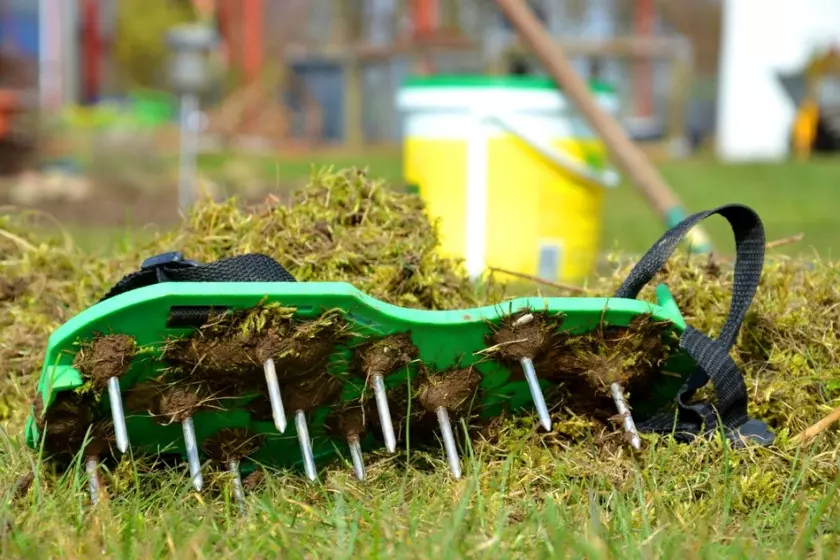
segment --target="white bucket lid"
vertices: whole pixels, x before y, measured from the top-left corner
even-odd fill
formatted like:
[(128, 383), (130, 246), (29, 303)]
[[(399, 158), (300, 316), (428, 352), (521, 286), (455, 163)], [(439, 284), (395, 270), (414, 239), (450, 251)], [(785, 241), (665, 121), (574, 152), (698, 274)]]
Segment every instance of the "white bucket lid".
[[(443, 111), (503, 108), (507, 111), (544, 112), (565, 112), (573, 109), (554, 81), (549, 78), (526, 76), (443, 75), (429, 76), (413, 76), (404, 81), (397, 94), (397, 107), (406, 112), (418, 111), (439, 110)], [(617, 98), (614, 88), (602, 82), (590, 81), (589, 86), (599, 104), (609, 111), (617, 110)]]

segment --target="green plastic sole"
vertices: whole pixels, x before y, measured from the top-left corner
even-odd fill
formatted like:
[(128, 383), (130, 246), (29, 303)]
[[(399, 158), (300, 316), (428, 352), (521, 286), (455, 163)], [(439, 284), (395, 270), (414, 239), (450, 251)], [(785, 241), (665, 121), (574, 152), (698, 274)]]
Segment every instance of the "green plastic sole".
[[(378, 337), (407, 332), (419, 352), (418, 360), (432, 373), (450, 368), (473, 366), (482, 374), (479, 388), (482, 417), (492, 417), (507, 411), (534, 409), (527, 383), (500, 362), (484, 358), (478, 353), (487, 347), (485, 338), (493, 325), (521, 310), (564, 315), (562, 331), (574, 334), (586, 333), (603, 325), (625, 327), (635, 318), (646, 314), (656, 321), (668, 322), (673, 332), (679, 334), (686, 328), (677, 306), (664, 284), (657, 288), (657, 304), (622, 298), (518, 298), (498, 305), (463, 310), (433, 311), (400, 308), (375, 299), (344, 283), (181, 283), (172, 282), (133, 290), (92, 306), (57, 329), (50, 338), (37, 391), (47, 412), (59, 393), (79, 390), (86, 382), (73, 364), (79, 341), (90, 340), (98, 333), (131, 335), (138, 345), (159, 356), (166, 339), (191, 335), (195, 328), (167, 328), (167, 320), (173, 307), (207, 306), (246, 309), (267, 303), (276, 303), (295, 310), (295, 320), (306, 321), (317, 317), (328, 309), (341, 309), (352, 331), (362, 337)], [(243, 468), (256, 463), (284, 468), (301, 466), (299, 446), (292, 417), (284, 434), (279, 434), (272, 423), (256, 419), (235, 402), (226, 404), (226, 410), (201, 410), (192, 415), (199, 443), (224, 428), (238, 428), (265, 435), (264, 444), (243, 463)], [(126, 423), (133, 452), (186, 454), (180, 424), (161, 425), (148, 414), (127, 414)], [(662, 373), (644, 402), (629, 401), (638, 418), (672, 404), (675, 393), (693, 367), (693, 361), (678, 353), (667, 363), (667, 374)], [(346, 454), (346, 442), (330, 434), (324, 424), (333, 407), (322, 406), (306, 413), (315, 458), (318, 463)], [(120, 381), (123, 395), (138, 383), (160, 374), (167, 364), (152, 360), (135, 360)], [(342, 381), (341, 402), (353, 402), (365, 389), (364, 379), (336, 372)], [(385, 377), (386, 386), (392, 390), (417, 372), (410, 366)], [(39, 449), (39, 432), (33, 411), (26, 425), (26, 443), (34, 449)], [(382, 446), (380, 435), (369, 429), (361, 442), (364, 450)], [(111, 418), (107, 390), (99, 402), (99, 414)], [(546, 390), (553, 382), (539, 380)], [(336, 347), (336, 355), (347, 351)]]

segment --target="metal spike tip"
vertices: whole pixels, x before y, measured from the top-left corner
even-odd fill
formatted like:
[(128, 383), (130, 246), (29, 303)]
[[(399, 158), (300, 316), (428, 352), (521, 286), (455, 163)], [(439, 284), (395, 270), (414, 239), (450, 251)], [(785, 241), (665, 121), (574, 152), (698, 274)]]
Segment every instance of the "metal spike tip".
[(295, 415), (295, 421), (300, 447), (304, 462), (305, 471), (308, 478), (312, 481), (316, 480), (317, 475), (311, 443), (306, 420), (305, 414), (302, 410), (298, 410)]
[(436, 412), (448, 461), (452, 475), (457, 479), (461, 479), (461, 467), (455, 440), (449, 417), (448, 410), (444, 407), (437, 407)]
[(384, 380), (381, 375), (373, 375), (371, 381), (374, 391), (375, 399), (386, 448), (390, 454), (396, 452), (396, 440), (391, 416), (388, 403)]
[(541, 424), (546, 431), (551, 431), (552, 424), (541, 388), (540, 388), (533, 363), (530, 358), (521, 358), (520, 362), (527, 382), (530, 390), (531, 395), (536, 407)]
[(281, 395), (279, 383), (274, 362), (271, 357), (264, 362), (264, 371), (268, 389), (273, 419), (275, 426), (280, 433), (284, 433), (287, 427), (287, 421)]
[(619, 413), (622, 417), (625, 432), (633, 449), (638, 450), (641, 448), (641, 441), (629, 408), (626, 402), (622, 387), (617, 383), (612, 383), (610, 387), (613, 400)]
[(363, 481), (365, 478), (366, 472), (359, 439), (355, 434), (347, 438), (348, 445), (350, 449), (351, 457), (355, 474), (358, 480)]
[(127, 453), (129, 446), (129, 442), (119, 382), (118, 377), (111, 377), (108, 381), (108, 385), (109, 397), (116, 440), (118, 449), (123, 453)]
[(239, 461), (235, 460), (228, 461), (228, 469), (234, 476), (233, 484), (234, 494), (238, 506), (241, 513), (245, 513), (245, 501), (244, 490), (239, 470)]
[(89, 491), (91, 500), (94, 505), (98, 504), (100, 495), (102, 491), (102, 485), (98, 470), (98, 457), (94, 455), (87, 457), (86, 466), (86, 473), (88, 477), (89, 485)]
[(196, 437), (193, 420), (191, 417), (187, 417), (182, 423), (182, 428), (188, 460), (190, 473), (193, 485), (196, 491), (201, 492), (203, 485), (203, 481)]

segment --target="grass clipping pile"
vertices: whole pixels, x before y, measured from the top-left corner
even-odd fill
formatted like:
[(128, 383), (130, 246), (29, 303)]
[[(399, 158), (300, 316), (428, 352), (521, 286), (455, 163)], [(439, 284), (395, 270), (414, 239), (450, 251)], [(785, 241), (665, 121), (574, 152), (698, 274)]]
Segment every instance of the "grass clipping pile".
[[(246, 208), (234, 199), (219, 203), (208, 201), (198, 206), (180, 229), (162, 234), (145, 246), (129, 247), (107, 259), (81, 251), (67, 238), (40, 238), (28, 233), (27, 216), (0, 217), (0, 359), (6, 370), (0, 390), (0, 414), (10, 433), (20, 434), (49, 334), (72, 315), (92, 304), (124, 274), (137, 268), (143, 257), (184, 247), (188, 258), (206, 262), (232, 255), (255, 251), (272, 256), (301, 281), (346, 281), (377, 298), (400, 306), (433, 309), (449, 309), (496, 303), (504, 299), (504, 290), (492, 281), (477, 285), (468, 279), (460, 263), (437, 255), (438, 236), (418, 197), (396, 192), (353, 169), (335, 173), (326, 169), (313, 175), (310, 185), (284, 202), (271, 197), (258, 207)], [(840, 272), (834, 263), (769, 259), (759, 290), (733, 354), (748, 376), (751, 414), (768, 421), (780, 441), (812, 424), (840, 404), (840, 355), (835, 328), (840, 321)], [(669, 285), (687, 321), (701, 331), (716, 334), (726, 318), (732, 284), (732, 269), (700, 258), (676, 256), (658, 278)], [(604, 427), (577, 416), (584, 413), (572, 405), (556, 409), (556, 433), (577, 435)], [(607, 370), (622, 357), (606, 355), (586, 357), (577, 352), (555, 360), (576, 371)], [(588, 295), (610, 295), (629, 269), (627, 264), (618, 266), (615, 277), (603, 279)], [(622, 337), (603, 329), (604, 340), (589, 340), (589, 347), (610, 350)], [(541, 293), (538, 285), (516, 287), (518, 292)], [(196, 349), (179, 348), (185, 363)], [(654, 299), (650, 287), (640, 297)]]

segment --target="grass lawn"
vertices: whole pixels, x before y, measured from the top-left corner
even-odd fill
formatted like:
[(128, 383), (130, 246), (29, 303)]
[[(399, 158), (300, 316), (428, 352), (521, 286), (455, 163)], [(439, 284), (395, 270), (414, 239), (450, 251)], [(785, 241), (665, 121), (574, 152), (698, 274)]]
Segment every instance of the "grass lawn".
[(823, 482), (815, 491), (813, 478), (837, 468), (837, 450), (823, 445), (800, 454), (768, 450), (738, 453), (713, 442), (687, 446), (662, 440), (645, 441), (645, 451), (631, 459), (621, 446), (590, 440), (571, 446), (535, 436), (530, 417), (498, 442), (467, 454), (464, 479), (455, 482), (450, 476), (442, 453), (401, 453), (393, 457), (367, 456), (368, 478), (363, 484), (353, 479), (349, 465), (337, 465), (321, 472), (319, 483), (308, 483), (300, 473), (271, 476), (263, 487), (248, 494), (245, 515), (240, 515), (231, 497), (230, 479), (204, 471), (209, 486), (201, 496), (191, 489), (185, 467), (168, 473), (138, 473), (127, 461), (105, 475), (113, 498), (94, 507), (89, 504), (83, 465), (62, 476), (35, 481), (27, 497), (13, 500), (15, 478), (30, 468), (28, 452), (21, 451), (16, 433), (4, 436), (0, 477), (5, 488), (0, 546), (4, 558), (336, 558), (477, 558), (700, 559), (723, 558), (836, 558), (840, 550), (840, 512), (836, 492), (840, 480)]
[[(810, 162), (723, 165), (707, 157), (700, 157), (662, 163), (658, 167), (668, 183), (683, 201), (689, 213), (732, 202), (746, 203), (757, 211), (765, 224), (768, 242), (803, 232), (803, 241), (773, 250), (777, 253), (837, 258), (836, 241), (840, 238), (834, 210), (840, 205), (840, 158), (816, 159)], [(275, 157), (257, 157), (206, 155), (202, 157), (201, 168), (211, 175), (219, 170), (227, 160), (235, 160), (252, 166), (268, 185), (278, 185), (275, 189), (283, 190), (305, 182), (312, 167), (333, 166), (340, 168), (351, 166), (367, 167), (373, 176), (382, 178), (398, 188), (402, 185), (400, 156), (397, 152), (381, 151), (356, 156), (351, 154), (279, 155)], [(613, 248), (632, 253), (644, 252), (664, 230), (663, 223), (634, 188), (626, 182), (607, 195), (604, 211), (602, 247), (606, 251)], [(80, 245), (106, 251), (120, 244), (150, 237), (155, 228), (142, 230), (130, 228), (104, 230), (72, 227), (71, 232)], [(718, 252), (730, 254), (734, 247), (730, 231), (723, 218), (713, 217), (704, 224)]]

